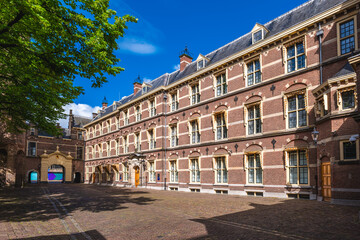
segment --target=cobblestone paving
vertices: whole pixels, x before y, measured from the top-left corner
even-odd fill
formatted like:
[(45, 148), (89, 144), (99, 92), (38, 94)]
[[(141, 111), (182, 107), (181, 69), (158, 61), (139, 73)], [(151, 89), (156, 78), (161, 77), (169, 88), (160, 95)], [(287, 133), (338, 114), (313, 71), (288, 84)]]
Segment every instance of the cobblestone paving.
[(360, 239), (359, 207), (341, 206), (321, 202), (305, 200), (288, 200), (272, 198), (249, 197), (163, 191), (109, 187), (104, 186), (48, 184), (49, 185), (32, 185), (22, 189), (0, 189), (0, 239), (45, 239), (97, 240), (110, 239)]

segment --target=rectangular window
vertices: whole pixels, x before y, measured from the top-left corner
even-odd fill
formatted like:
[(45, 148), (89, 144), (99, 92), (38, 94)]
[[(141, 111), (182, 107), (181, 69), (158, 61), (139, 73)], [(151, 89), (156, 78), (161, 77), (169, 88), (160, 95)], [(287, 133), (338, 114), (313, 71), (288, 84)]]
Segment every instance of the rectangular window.
[(200, 95), (199, 88), (199, 84), (194, 84), (196, 85), (191, 86), (191, 103), (192, 105), (196, 104), (200, 102)]
[(77, 149), (77, 157), (75, 158), (79, 159), (83, 159), (83, 147), (78, 146)]
[(195, 120), (191, 122), (191, 142), (192, 144), (199, 143), (200, 143), (200, 134), (198, 120)]
[(355, 106), (355, 99), (354, 90), (349, 90), (345, 91), (341, 91), (341, 104), (342, 110), (354, 108)]
[(128, 111), (124, 111), (124, 125), (128, 125), (129, 124)]
[(119, 150), (120, 148), (119, 139), (115, 140), (116, 142), (115, 141), (116, 147), (115, 145), (116, 151), (116, 155), (119, 155), (120, 151)]
[(218, 75), (216, 78), (216, 96), (220, 96), (225, 94), (227, 93), (227, 89), (226, 74), (225, 73)]
[(307, 125), (307, 116), (305, 98), (305, 94), (296, 94), (296, 95), (289, 97), (288, 98), (288, 128), (295, 128), (305, 126)]
[(228, 138), (227, 137), (227, 128), (226, 124), (225, 113), (220, 113), (215, 116), (216, 122), (216, 134), (217, 140), (224, 139)]
[(155, 166), (155, 162), (149, 162), (149, 182), (155, 182), (156, 180), (156, 175)]
[(306, 150), (298, 150), (296, 151), (291, 151), (287, 152), (288, 158), (288, 173), (289, 183), (292, 184), (308, 184), (308, 163), (307, 154)]
[(227, 183), (228, 181), (227, 174), (227, 170), (226, 166), (225, 157), (218, 157), (215, 159), (216, 163), (216, 172), (215, 170), (216, 178), (216, 183)]
[(77, 134), (78, 136), (78, 140), (83, 140), (83, 137), (82, 132), (78, 132)]
[(305, 68), (305, 54), (303, 41), (289, 46), (286, 48), (287, 52), (287, 72), (289, 73), (300, 69)]
[(262, 168), (260, 158), (260, 154), (249, 154), (251, 155), (247, 155), (248, 164), (247, 168), (248, 172), (248, 183), (258, 184), (262, 184)]
[(149, 138), (149, 149), (154, 149), (156, 148), (156, 144), (154, 136), (154, 129), (150, 129), (148, 130)]
[(178, 176), (177, 163), (175, 159), (174, 161), (170, 161), (170, 182), (178, 182)]
[(124, 153), (128, 153), (128, 149), (129, 151), (128, 146), (128, 137), (126, 136), (124, 137), (123, 138), (124, 144), (123, 142), (124, 149)]
[(123, 166), (123, 181), (127, 182), (128, 181), (129, 171), (129, 167), (124, 165)]
[(204, 68), (206, 64), (206, 60), (204, 59), (202, 59), (198, 61), (197, 64), (197, 70)]
[(106, 144), (107, 146), (107, 156), (110, 156), (111, 154), (111, 145), (109, 144), (111, 144), (109, 140)]
[(177, 125), (175, 124), (170, 127), (171, 135), (171, 147), (174, 147), (178, 145), (177, 127)]
[(178, 98), (177, 93), (175, 93), (171, 95), (171, 111), (176, 111), (178, 108)]
[(36, 142), (28, 142), (28, 156), (36, 156)]
[(260, 108), (260, 104), (256, 104), (258, 105), (255, 105), (247, 107), (248, 119), (247, 118), (248, 131), (248, 135), (250, 135), (260, 133), (262, 132), (261, 113)]
[(341, 55), (344, 54), (351, 52), (355, 50), (355, 34), (354, 19), (352, 19), (350, 20), (340, 24), (339, 28), (340, 38), (339, 37), (340, 43), (340, 51)]
[(263, 30), (260, 30), (254, 33), (253, 34), (253, 44), (263, 39)]
[(199, 159), (192, 159), (190, 160), (191, 178), (191, 182), (195, 183), (199, 183), (200, 181), (200, 174), (199, 163)]
[(153, 101), (150, 101), (150, 117), (152, 117), (156, 115), (156, 111), (155, 100), (151, 100)]
[(358, 141), (353, 142), (347, 141), (341, 141), (340, 144), (341, 144), (340, 148), (340, 152), (341, 156), (340, 155), (340, 160), (358, 160), (358, 151), (357, 153), (358, 145)]
[(261, 81), (261, 75), (260, 62), (258, 59), (247, 64), (247, 82), (248, 86), (254, 85), (254, 84), (262, 82)]
[(135, 134), (135, 150), (136, 152), (140, 152), (141, 150), (141, 140), (140, 133), (136, 133), (138, 134)]
[(136, 121), (140, 121), (141, 119), (141, 111), (140, 106), (137, 106), (136, 109)]

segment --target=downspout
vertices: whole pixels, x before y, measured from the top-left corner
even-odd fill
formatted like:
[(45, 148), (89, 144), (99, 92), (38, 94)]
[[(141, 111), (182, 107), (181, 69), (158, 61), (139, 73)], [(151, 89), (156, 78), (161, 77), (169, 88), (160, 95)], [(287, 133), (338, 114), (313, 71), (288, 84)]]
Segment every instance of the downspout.
[(164, 181), (164, 190), (166, 190), (166, 162), (167, 144), (167, 94), (168, 93), (164, 92), (164, 103), (165, 101), (164, 108), (164, 160), (163, 158), (164, 164), (164, 173), (163, 177)]
[[(319, 40), (319, 62), (320, 68), (319, 67), (320, 86), (323, 82), (323, 70), (322, 51), (322, 39), (324, 32), (322, 29), (321, 24), (320, 22), (318, 25), (318, 30), (316, 34)], [(319, 181), (319, 177), (318, 177), (320, 173), (319, 171), (318, 152), (318, 146), (319, 145), (315, 144), (316, 154), (316, 167), (317, 171), (315, 177), (316, 184), (315, 186), (316, 196), (316, 200), (318, 200), (319, 191), (318, 189)]]

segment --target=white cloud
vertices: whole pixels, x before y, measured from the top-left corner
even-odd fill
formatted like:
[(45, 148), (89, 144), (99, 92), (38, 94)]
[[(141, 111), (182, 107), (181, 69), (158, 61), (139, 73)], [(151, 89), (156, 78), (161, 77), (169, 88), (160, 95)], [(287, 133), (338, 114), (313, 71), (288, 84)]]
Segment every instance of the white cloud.
[(152, 54), (157, 52), (157, 47), (145, 41), (133, 38), (126, 38), (126, 39), (118, 44), (120, 49), (120, 51), (125, 51), (134, 53), (139, 54)]
[(176, 71), (180, 69), (180, 64), (178, 64), (174, 66), (173, 69)]
[(145, 77), (143, 79), (143, 82), (147, 83), (153, 80)]
[[(92, 118), (92, 113), (97, 111), (102, 108), (98, 106), (94, 107), (89, 106), (91, 105), (83, 104), (78, 104), (72, 103), (67, 105), (64, 108), (64, 114), (69, 114), (70, 109), (72, 109), (72, 113), (75, 115), (91, 118)], [(64, 119), (61, 119), (57, 122), (59, 122), (61, 127), (66, 128), (68, 127), (68, 117)]]

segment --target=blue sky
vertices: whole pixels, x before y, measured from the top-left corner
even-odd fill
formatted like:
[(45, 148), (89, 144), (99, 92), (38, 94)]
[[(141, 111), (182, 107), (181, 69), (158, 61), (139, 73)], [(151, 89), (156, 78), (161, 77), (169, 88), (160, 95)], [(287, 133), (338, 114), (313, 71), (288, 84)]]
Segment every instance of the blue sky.
[[(71, 107), (77, 115), (92, 115), (85, 112), (97, 110), (96, 106), (100, 106), (105, 95), (108, 100), (109, 104), (133, 92), (133, 81), (139, 74), (142, 79), (151, 80), (167, 72), (170, 73), (174, 71), (179, 63), (179, 53), (187, 45), (195, 60), (199, 53), (206, 54), (251, 31), (256, 22), (263, 24), (306, 2), (306, 0), (264, 0), (250, 1), (228, 0), (219, 1), (203, 0), (110, 0), (110, 8), (116, 11), (119, 16), (129, 14), (138, 18), (138, 23), (129, 23), (124, 38), (117, 40), (120, 48), (115, 54), (121, 59), (119, 65), (126, 70), (115, 77), (109, 77), (108, 82), (100, 88), (91, 88), (89, 80), (79, 78), (75, 80), (75, 85), (84, 87), (86, 93), (75, 100)], [(81, 105), (81, 112), (77, 107)], [(70, 106), (66, 106), (67, 113)]]

